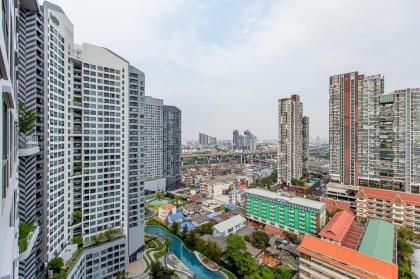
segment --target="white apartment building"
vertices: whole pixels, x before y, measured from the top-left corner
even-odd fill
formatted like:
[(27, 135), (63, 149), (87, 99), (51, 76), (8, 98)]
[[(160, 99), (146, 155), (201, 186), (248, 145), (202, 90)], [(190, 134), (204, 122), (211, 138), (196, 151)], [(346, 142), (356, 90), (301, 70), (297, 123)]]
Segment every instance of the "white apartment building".
[(223, 236), (226, 237), (230, 235), (234, 234), (239, 230), (245, 227), (246, 223), (246, 219), (240, 215), (236, 215), (232, 217), (213, 226), (212, 231), (213, 229), (212, 235), (215, 237)]
[(298, 95), (293, 95), (289, 98), (278, 99), (278, 179), (279, 183), (290, 183), (293, 178), (301, 178), (305, 168), (304, 162), (306, 163), (304, 150), (303, 149), (305, 141), (303, 137), (307, 138), (309, 136), (307, 127), (303, 128), (303, 123), (309, 122), (309, 118), (303, 118), (303, 105)]
[(381, 188), (400, 190), (413, 193), (420, 193), (420, 156), (418, 150), (420, 150), (420, 116), (418, 112), (420, 108), (420, 88), (407, 88), (409, 89), (396, 90), (388, 94), (382, 95), (379, 100), (380, 109), (379, 116), (379, 150), (378, 155), (379, 159), (378, 170), (378, 176), (380, 180)]
[[(18, 278), (18, 261), (19, 253), (18, 246), (19, 224), (17, 210), (18, 212), (18, 140), (18, 93), (16, 72), (18, 68), (18, 42), (17, 14), (19, 7), (19, 1), (2, 1), (2, 12), (0, 16), (1, 23), (0, 50), (0, 90), (2, 94), (1, 119), (2, 124), (0, 141), (2, 146), (1, 150), (2, 166), (0, 174), (0, 180), (2, 183), (0, 194), (0, 248), (2, 252), (0, 263), (0, 278)], [(36, 6), (36, 1), (21, 1), (20, 5)]]
[(146, 95), (145, 100), (145, 151), (146, 149), (145, 158), (145, 170), (146, 180), (157, 179), (163, 177), (163, 100), (154, 98)]
[(200, 184), (200, 189), (201, 193), (207, 197), (212, 199), (223, 195), (223, 191), (227, 190), (229, 187), (229, 185), (225, 183), (219, 182), (203, 182), (201, 183)]
[(380, 104), (379, 103), (379, 99), (384, 91), (384, 77), (380, 75), (373, 75), (369, 76), (366, 76), (358, 82), (359, 91), (358, 102), (358, 111), (359, 109), (357, 141), (358, 145), (358, 184), (366, 182), (366, 184), (379, 185), (379, 179), (378, 175), (379, 171), (379, 130), (380, 128), (378, 124)]

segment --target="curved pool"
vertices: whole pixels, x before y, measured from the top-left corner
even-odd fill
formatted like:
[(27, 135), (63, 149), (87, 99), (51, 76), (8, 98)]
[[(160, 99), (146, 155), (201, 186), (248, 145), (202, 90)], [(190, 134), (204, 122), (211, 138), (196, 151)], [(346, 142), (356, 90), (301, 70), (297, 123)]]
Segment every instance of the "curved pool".
[(166, 232), (164, 228), (157, 226), (145, 226), (145, 232), (151, 234), (156, 235), (169, 240), (170, 242), (169, 251), (174, 254), (179, 258), (181, 262), (185, 264), (193, 275), (194, 275), (199, 279), (224, 279), (225, 277), (219, 272), (215, 272), (208, 269), (200, 263), (194, 253), (187, 249), (181, 240), (177, 237), (172, 234)]

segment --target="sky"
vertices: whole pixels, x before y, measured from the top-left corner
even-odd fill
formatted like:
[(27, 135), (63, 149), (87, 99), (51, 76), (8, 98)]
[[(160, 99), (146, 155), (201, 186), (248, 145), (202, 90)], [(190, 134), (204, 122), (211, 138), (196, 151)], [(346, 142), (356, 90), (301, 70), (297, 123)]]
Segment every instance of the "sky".
[(385, 92), (408, 87), (420, 87), (420, 1), (414, 0), (305, 0), (260, 0), (143, 0), (49, 0), (62, 7), (74, 25), (76, 44), (86, 42), (109, 48), (128, 60), (133, 65), (146, 73), (146, 95), (164, 99), (165, 104), (174, 105), (182, 110), (182, 137), (186, 139), (197, 139), (199, 131), (223, 139), (231, 139), (233, 129), (250, 129), (259, 139), (277, 139), (277, 100), (295, 94), (301, 95), (305, 115), (310, 116), (310, 137), (328, 138), (328, 79), (330, 75), (356, 71), (366, 74), (381, 74), (385, 76)]

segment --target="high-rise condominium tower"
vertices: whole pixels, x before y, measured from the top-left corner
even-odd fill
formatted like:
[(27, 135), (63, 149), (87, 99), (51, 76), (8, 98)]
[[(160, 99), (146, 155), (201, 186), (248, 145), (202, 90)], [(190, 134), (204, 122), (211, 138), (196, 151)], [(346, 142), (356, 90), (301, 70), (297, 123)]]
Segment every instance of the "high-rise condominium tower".
[(379, 103), (379, 158), (378, 170), (380, 181), (380, 187), (384, 188), (416, 193), (420, 193), (420, 92), (420, 88), (396, 90), (388, 94), (380, 96)]
[(358, 175), (358, 146), (357, 137), (359, 121), (359, 107), (358, 103), (359, 95), (358, 81), (364, 79), (363, 75), (359, 75), (357, 71), (351, 73), (331, 76), (329, 82), (329, 128), (330, 160), (330, 171), (331, 179), (346, 184), (353, 184), (357, 183)]
[(384, 94), (384, 78), (380, 75), (365, 76), (355, 72), (332, 76), (330, 80), (330, 173), (333, 180), (349, 185), (358, 185), (391, 189), (418, 193), (420, 184), (417, 174), (420, 167), (420, 162), (417, 155), (420, 149), (419, 140), (416, 135), (420, 129), (419, 125), (420, 121), (417, 116), (417, 111), (420, 107), (419, 96), (419, 89), (406, 89), (394, 91), (388, 94)]
[(379, 148), (380, 144), (379, 139), (379, 131), (380, 127), (378, 122), (380, 109), (379, 100), (384, 91), (384, 78), (380, 75), (372, 75), (370, 76), (366, 76), (358, 82), (358, 111), (359, 115), (358, 130), (356, 135), (358, 147), (358, 154), (357, 158), (358, 164), (358, 179), (355, 184), (360, 184), (364, 182), (373, 186), (379, 186)]
[(34, 278), (41, 275), (46, 262), (56, 257), (64, 258), (66, 278), (105, 278), (125, 269), (129, 261), (137, 259), (144, 244), (144, 178), (142, 169), (144, 164), (144, 74), (130, 65), (128, 61), (107, 49), (89, 44), (74, 45), (72, 23), (61, 8), (45, 1), (43, 5), (37, 12), (25, 7), (20, 10), (21, 33), (19, 45), (21, 75), (19, 75), (19, 99), (25, 102), (28, 109), (36, 110), (37, 116), (33, 129), (19, 136), (22, 148), (19, 171), (23, 174), (19, 181), (22, 198), (20, 202), (19, 217), (35, 227), (25, 253), (20, 256), (19, 273), (20, 278)]
[(163, 129), (164, 133), (163, 140), (163, 152), (164, 156), (163, 161), (163, 172), (166, 179), (167, 189), (173, 189), (181, 184), (181, 164), (182, 166), (181, 157), (181, 110), (174, 106), (170, 106), (164, 105), (163, 110)]
[(302, 154), (303, 176), (305, 176), (309, 175), (308, 163), (309, 157), (309, 117), (307, 116), (303, 116), (302, 119)]
[[(33, 151), (23, 141), (19, 148), (23, 150), (18, 152), (18, 135), (19, 131), (18, 126), (19, 122), (18, 111), (19, 107), (18, 92), (18, 77), (17, 72), (19, 68), (19, 48), (18, 33), (22, 32), (18, 26), (18, 13), (20, 8), (32, 11), (36, 11), (38, 7), (36, 1), (25, 0), (21, 1), (2, 1), (2, 12), (0, 15), (1, 24), (0, 41), (0, 89), (2, 98), (1, 111), (0, 115), (2, 123), (0, 141), (2, 148), (0, 149), (2, 162), (0, 176), (1, 185), (0, 198), (0, 247), (1, 251), (0, 262), (0, 278), (18, 278), (18, 260), (24, 247), (18, 247), (19, 226), (18, 211), (19, 194), (18, 183), (18, 155), (32, 155)], [(31, 211), (34, 207), (30, 207), (27, 212), (34, 220), (34, 215)], [(31, 204), (30, 200), (22, 202), (25, 204)], [(28, 198), (34, 198), (33, 195), (28, 195)]]
[(303, 105), (298, 95), (293, 95), (289, 98), (285, 98), (278, 101), (278, 137), (279, 141), (278, 146), (278, 178), (279, 182), (290, 183), (293, 178), (301, 178), (305, 167), (303, 161), (304, 157), (303, 146), (303, 134), (309, 130), (303, 130)]
[(165, 190), (166, 184), (163, 173), (163, 100), (147, 96), (145, 98), (145, 106), (144, 110), (145, 118), (144, 122), (145, 132), (145, 189), (149, 191)]

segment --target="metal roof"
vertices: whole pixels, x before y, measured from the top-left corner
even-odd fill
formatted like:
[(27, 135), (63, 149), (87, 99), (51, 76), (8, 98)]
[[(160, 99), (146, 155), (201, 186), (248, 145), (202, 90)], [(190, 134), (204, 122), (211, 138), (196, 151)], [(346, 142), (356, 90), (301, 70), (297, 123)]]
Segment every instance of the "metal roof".
[(246, 219), (240, 215), (236, 215), (232, 217), (213, 226), (213, 228), (220, 232), (223, 232), (231, 228), (244, 222), (246, 222)]
[(291, 204), (294, 204), (306, 207), (313, 208), (320, 210), (325, 209), (325, 204), (321, 202), (311, 200), (298, 197), (290, 197), (282, 196), (281, 194), (262, 189), (256, 188), (251, 188), (253, 189), (249, 189), (245, 192), (248, 194), (252, 194), (261, 196), (266, 197), (272, 199), (278, 199), (284, 202), (287, 202)]
[(390, 223), (382, 220), (376, 219), (371, 219), (369, 221), (363, 237), (359, 248), (359, 252), (363, 253), (376, 258), (382, 259), (389, 262), (393, 262), (394, 242), (394, 234), (395, 230), (393, 225)]

